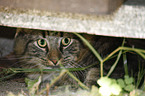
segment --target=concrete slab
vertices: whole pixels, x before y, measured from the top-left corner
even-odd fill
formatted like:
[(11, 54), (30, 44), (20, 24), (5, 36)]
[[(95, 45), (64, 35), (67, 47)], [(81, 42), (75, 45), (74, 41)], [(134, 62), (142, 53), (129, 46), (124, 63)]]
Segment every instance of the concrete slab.
[(110, 15), (101, 16), (95, 15), (90, 15), (67, 13), (52, 12), (35, 10), (22, 10), (12, 9), (8, 7), (1, 7), (0, 10), (0, 25), (15, 27), (31, 28), (35, 29), (50, 30), (58, 31), (71, 32), (85, 33), (98, 35), (109, 36), (121, 37), (136, 38), (140, 38), (145, 39), (145, 0), (129, 0), (123, 4), (114, 14)]

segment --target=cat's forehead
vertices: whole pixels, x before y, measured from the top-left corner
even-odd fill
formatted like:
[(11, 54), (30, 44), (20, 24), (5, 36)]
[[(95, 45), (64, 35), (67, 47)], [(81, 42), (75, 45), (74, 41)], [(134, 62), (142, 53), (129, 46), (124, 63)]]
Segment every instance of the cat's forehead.
[(15, 35), (15, 38), (20, 36), (24, 37), (29, 36), (33, 36), (38, 35), (36, 36), (40, 35), (41, 36), (43, 31), (38, 30), (28, 29), (18, 28)]
[(17, 29), (17, 31), (15, 37), (16, 38), (21, 38), (29, 40), (32, 39), (30, 40), (35, 40), (43, 38), (53, 41), (54, 40), (55, 41), (59, 41), (63, 38), (70, 38), (74, 40), (75, 39), (76, 41), (76, 37), (73, 33), (61, 32), (51, 31), (41, 30), (27, 29)]
[(75, 37), (75, 35), (71, 33), (61, 32), (51, 31), (47, 31), (48, 36), (52, 36), (61, 37), (67, 37), (71, 38)]

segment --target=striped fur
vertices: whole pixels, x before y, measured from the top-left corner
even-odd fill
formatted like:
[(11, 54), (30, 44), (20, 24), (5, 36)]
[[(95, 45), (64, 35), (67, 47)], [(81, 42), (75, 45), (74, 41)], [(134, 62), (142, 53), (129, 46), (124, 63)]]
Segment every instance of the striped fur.
[[(21, 67), (26, 68), (33, 69), (31, 68), (48, 69), (60, 68), (59, 64), (61, 64), (66, 68), (77, 68), (84, 67), (88, 66), (92, 64), (98, 63), (98, 60), (82, 41), (76, 36), (72, 33), (55, 32), (25, 29), (18, 29), (15, 38), (15, 42), (14, 51), (16, 55), (16, 56), (20, 58), (19, 60)], [(100, 37), (96, 38), (95, 36), (87, 35), (84, 34), (84, 36), (98, 51), (102, 56), (106, 55), (117, 47), (119, 43), (117, 44), (112, 44), (113, 39), (109, 39), (108, 38), (104, 39)], [(98, 65), (96, 65), (92, 68), (89, 68), (85, 70), (81, 71), (71, 72), (82, 81), (86, 83), (89, 86), (95, 83), (96, 83), (96, 79), (98, 79), (99, 74)], [(37, 72), (38, 73), (30, 73), (26, 75), (30, 78), (34, 79), (38, 78), (39, 75), (43, 75), (43, 81), (49, 81), (53, 79), (54, 75), (56, 76), (60, 73), (58, 72), (47, 72), (41, 73), (41, 74)], [(59, 80), (58, 84), (65, 84), (76, 83), (75, 81), (70, 78), (66, 75)], [(109, 48), (110, 46), (114, 46), (114, 48)], [(110, 41), (112, 42), (108, 44), (109, 40), (112, 40)]]

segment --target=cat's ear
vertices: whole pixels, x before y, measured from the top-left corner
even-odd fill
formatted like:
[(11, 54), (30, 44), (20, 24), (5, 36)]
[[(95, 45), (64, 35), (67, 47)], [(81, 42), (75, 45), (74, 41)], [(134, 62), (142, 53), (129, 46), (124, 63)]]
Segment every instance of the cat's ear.
[(25, 30), (23, 29), (17, 29), (16, 31), (15, 38), (14, 49), (14, 53), (18, 55), (19, 55), (23, 54), (25, 49), (26, 45), (28, 39), (25, 38)]
[(15, 39), (16, 38), (21, 30), (21, 28), (17, 28), (15, 35)]
[(15, 37), (16, 38), (20, 36), (24, 36), (25, 34), (28, 30), (26, 29), (21, 28), (17, 28), (16, 32)]

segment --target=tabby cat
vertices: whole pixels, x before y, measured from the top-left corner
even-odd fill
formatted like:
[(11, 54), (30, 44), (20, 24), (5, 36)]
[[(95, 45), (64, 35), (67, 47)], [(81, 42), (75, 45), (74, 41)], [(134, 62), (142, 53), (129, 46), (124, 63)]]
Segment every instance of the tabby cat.
[[(85, 67), (93, 64), (97, 64), (95, 66), (88, 68), (85, 70), (72, 72), (73, 74), (88, 86), (93, 85), (91, 84), (96, 84), (96, 81), (99, 77), (99, 64), (98, 60), (94, 55), (82, 41), (76, 36), (72, 33), (56, 32), (38, 30), (26, 29), (18, 29), (16, 33), (15, 40), (14, 51), (15, 55), (19, 58), (19, 62), (22, 68), (26, 68), (31, 69), (35, 68), (44, 69), (49, 69), (62, 68), (58, 65), (62, 64), (65, 68), (76, 68)], [(122, 42), (122, 40), (118, 40), (118, 41), (112, 38), (103, 38), (99, 36), (97, 37), (90, 35), (82, 34), (95, 48), (103, 57), (110, 53), (112, 51), (119, 46), (120, 46), (120, 42)], [(42, 75), (43, 82), (44, 81), (49, 81), (59, 74), (59, 72), (54, 71), (50, 71), (48, 72), (43, 72), (43, 74), (40, 72), (27, 73), (27, 76), (31, 79), (35, 79)], [(56, 83), (60, 85), (65, 84), (72, 84), (77, 83), (67, 75), (65, 75)], [(115, 41), (117, 43), (112, 43)]]

